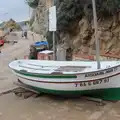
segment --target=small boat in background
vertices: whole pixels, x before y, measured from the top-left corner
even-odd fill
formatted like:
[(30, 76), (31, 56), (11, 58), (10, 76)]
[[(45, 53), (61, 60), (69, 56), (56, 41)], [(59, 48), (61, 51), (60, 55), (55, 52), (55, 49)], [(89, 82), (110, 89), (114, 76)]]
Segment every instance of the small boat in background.
[(30, 60), (18, 60), (10, 63), (9, 66), (16, 75), (21, 82), (31, 87), (39, 92), (48, 93), (58, 95), (71, 96), (75, 96), (86, 95), (104, 99), (107, 100), (120, 100), (120, 61), (101, 61), (101, 69), (97, 69), (97, 62), (93, 61), (89, 62), (85, 61), (50, 61)]

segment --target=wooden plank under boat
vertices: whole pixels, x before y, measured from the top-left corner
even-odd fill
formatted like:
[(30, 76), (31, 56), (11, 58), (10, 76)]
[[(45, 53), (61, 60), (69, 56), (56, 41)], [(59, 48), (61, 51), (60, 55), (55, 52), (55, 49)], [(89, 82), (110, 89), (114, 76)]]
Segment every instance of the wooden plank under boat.
[(120, 79), (119, 81), (120, 75), (120, 61), (102, 61), (101, 64), (101, 69), (97, 70), (97, 63), (94, 61), (89, 62), (87, 61), (49, 61), (29, 60), (18, 60), (10, 63), (9, 66), (12, 70), (17, 76), (19, 80), (25, 84), (30, 86), (35, 90), (41, 92), (59, 95), (70, 95), (74, 96), (79, 95), (88, 95), (108, 100), (119, 100), (120, 98)]

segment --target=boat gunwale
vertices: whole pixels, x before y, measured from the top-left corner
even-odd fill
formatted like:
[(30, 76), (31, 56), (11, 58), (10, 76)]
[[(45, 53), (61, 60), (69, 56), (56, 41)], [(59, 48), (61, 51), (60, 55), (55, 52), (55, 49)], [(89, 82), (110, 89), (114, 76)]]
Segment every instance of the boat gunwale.
[[(78, 72), (71, 74), (67, 74), (69, 75), (74, 75), (72, 74), (76, 75), (85, 74), (89, 73), (100, 72), (104, 71), (108, 69), (116, 68), (120, 67), (120, 63), (119, 65), (117, 65), (110, 67), (102, 69), (96, 69), (96, 71), (92, 70), (94, 71), (87, 72), (83, 72), (77, 73)], [(66, 74), (62, 73), (65, 75), (66, 75)], [(49, 67), (48, 65), (47, 67)], [(37, 65), (36, 64), (36, 66), (37, 66)], [(89, 69), (89, 66), (88, 67)], [(86, 68), (87, 68), (87, 67), (86, 66)], [(38, 72), (38, 74), (39, 74), (39, 73)]]
[[(96, 69), (96, 71), (84, 72), (76, 73), (70, 74), (66, 74), (62, 73), (61, 75), (70, 75), (68, 76), (72, 75), (70, 76), (74, 75), (78, 76), (76, 75), (87, 74), (92, 73), (105, 71), (106, 70), (120, 67), (120, 64), (118, 65), (107, 68), (103, 69)], [(50, 74), (38, 73), (33, 73), (35, 74), (49, 75), (57, 75), (53, 73), (55, 72), (52, 73)], [(11, 67), (10, 67), (10, 63), (9, 66), (11, 69), (15, 70), (20, 71), (20, 70), (15, 69)], [(34, 74), (30, 72), (29, 72), (29, 73)], [(59, 73), (61, 72), (57, 72)], [(59, 75), (60, 74), (58, 74), (58, 75)]]

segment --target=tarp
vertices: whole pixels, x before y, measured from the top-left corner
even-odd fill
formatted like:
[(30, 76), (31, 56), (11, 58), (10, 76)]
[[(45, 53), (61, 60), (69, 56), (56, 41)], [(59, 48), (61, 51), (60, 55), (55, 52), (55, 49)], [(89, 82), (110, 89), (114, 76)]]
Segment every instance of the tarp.
[(43, 45), (47, 46), (48, 44), (48, 42), (46, 41), (42, 41), (40, 42), (36, 42), (35, 45), (37, 47), (39, 47)]

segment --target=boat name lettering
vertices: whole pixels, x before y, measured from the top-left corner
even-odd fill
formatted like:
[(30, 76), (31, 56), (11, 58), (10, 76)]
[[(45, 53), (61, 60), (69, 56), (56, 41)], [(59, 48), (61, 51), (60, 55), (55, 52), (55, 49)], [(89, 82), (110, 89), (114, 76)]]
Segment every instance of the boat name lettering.
[(90, 73), (85, 74), (85, 77), (91, 77), (101, 75), (108, 73), (115, 72), (117, 69), (117, 67), (113, 68), (112, 68), (102, 71)]
[(75, 87), (83, 87), (87, 86), (98, 85), (104, 83), (109, 83), (109, 78), (105, 78), (103, 79), (96, 80), (92, 81), (89, 81), (85, 82), (75, 83)]

